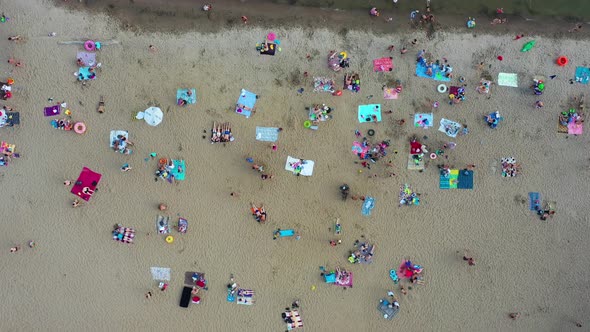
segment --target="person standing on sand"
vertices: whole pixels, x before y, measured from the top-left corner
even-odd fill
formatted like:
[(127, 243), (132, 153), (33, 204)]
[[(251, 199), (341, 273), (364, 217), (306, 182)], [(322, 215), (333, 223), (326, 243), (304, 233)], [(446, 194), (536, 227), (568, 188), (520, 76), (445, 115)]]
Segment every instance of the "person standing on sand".
[(471, 266), (475, 266), (475, 260), (471, 257), (465, 256), (464, 254), (463, 259), (465, 261), (467, 261), (468, 265)]

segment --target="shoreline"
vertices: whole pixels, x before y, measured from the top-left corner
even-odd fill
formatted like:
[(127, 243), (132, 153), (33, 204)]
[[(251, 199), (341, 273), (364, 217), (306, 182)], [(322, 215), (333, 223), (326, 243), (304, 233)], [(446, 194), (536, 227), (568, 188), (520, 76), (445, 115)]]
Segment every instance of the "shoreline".
[[(325, 28), (335, 31), (342, 35), (351, 30), (368, 31), (381, 35), (392, 33), (418, 33), (426, 31), (428, 35), (437, 32), (467, 33), (487, 35), (524, 34), (528, 36), (539, 36), (580, 40), (590, 38), (590, 26), (575, 33), (568, 32), (578, 21), (565, 17), (530, 16), (526, 18), (521, 15), (501, 15), (508, 20), (506, 24), (494, 25), (489, 24), (496, 15), (475, 15), (478, 23), (475, 29), (466, 29), (467, 16), (446, 14), (438, 16), (434, 8), (433, 13), (436, 17), (436, 23), (416, 26), (410, 23), (409, 12), (392, 9), (381, 10), (381, 17), (370, 17), (368, 9), (339, 9), (311, 7), (272, 3), (261, 0), (245, 0), (238, 3), (230, 0), (217, 0), (213, 3), (213, 11), (205, 12), (192, 0), (175, 0), (173, 4), (165, 0), (121, 1), (110, 6), (95, 2), (87, 3), (65, 2), (58, 0), (53, 0), (55, 6), (67, 8), (71, 10), (105, 14), (117, 19), (122, 28), (138, 33), (147, 32), (176, 33), (195, 31), (202, 33), (212, 33), (243, 26), (240, 18), (243, 14), (249, 18), (248, 26), (257, 27), (274, 28), (278, 27)], [(423, 4), (416, 8), (424, 12)], [(389, 17), (393, 18), (393, 22), (385, 22)]]

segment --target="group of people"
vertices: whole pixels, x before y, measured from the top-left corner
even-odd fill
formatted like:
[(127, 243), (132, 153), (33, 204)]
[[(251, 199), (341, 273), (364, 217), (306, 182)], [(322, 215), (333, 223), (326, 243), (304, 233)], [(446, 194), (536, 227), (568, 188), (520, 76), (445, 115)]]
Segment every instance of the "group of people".
[(333, 50), (332, 49), (329, 53), (328, 58), (328, 64), (331, 69), (335, 71), (339, 71), (344, 68), (346, 68), (350, 66), (350, 60), (347, 55), (346, 52), (342, 52), (338, 53), (337, 51)]
[(331, 113), (334, 109), (324, 104), (314, 104), (309, 109), (309, 119), (315, 124), (317, 124), (322, 121), (326, 121), (332, 117)]
[(117, 135), (117, 137), (113, 140), (112, 145), (113, 143), (113, 150), (120, 153), (125, 154), (130, 154), (133, 152), (127, 147), (135, 145), (130, 141), (128, 140), (126, 136), (122, 135)]
[(161, 158), (158, 163), (158, 168), (155, 174), (158, 177), (167, 180), (172, 183), (175, 183), (175, 179), (173, 173), (172, 175), (172, 171), (176, 169), (178, 173), (182, 173), (184, 171), (180, 165), (176, 166), (174, 163), (172, 159)]
[(266, 220), (267, 215), (265, 210), (264, 205), (261, 204), (258, 208), (254, 203), (251, 203), (251, 210), (252, 214), (257, 222), (263, 224), (267, 221)]
[(512, 157), (507, 157), (509, 158), (503, 158), (501, 159), (502, 171), (502, 176), (505, 177), (514, 177), (520, 173), (520, 164), (516, 162), (516, 159)]
[(222, 124), (216, 125), (214, 122), (212, 127), (211, 136), (211, 143), (220, 143), (233, 142), (234, 138), (231, 130), (231, 126), (228, 122)]
[(431, 77), (434, 73), (434, 70), (438, 68), (448, 79), (453, 77), (452, 71), (453, 73), (453, 67), (448, 63), (447, 59), (432, 61), (425, 59), (426, 51), (423, 49), (418, 53), (417, 58), (417, 62), (426, 68), (426, 74)]
[(354, 264), (357, 263), (368, 263), (372, 262), (373, 254), (374, 256), (375, 245), (369, 244), (368, 242), (364, 243), (361, 243), (357, 240), (354, 245), (355, 245), (356, 249), (350, 252), (349, 259), (348, 257), (349, 262)]
[(360, 90), (360, 79), (359, 74), (355, 73), (353, 74), (346, 74), (344, 78), (344, 88), (353, 92), (359, 92)]

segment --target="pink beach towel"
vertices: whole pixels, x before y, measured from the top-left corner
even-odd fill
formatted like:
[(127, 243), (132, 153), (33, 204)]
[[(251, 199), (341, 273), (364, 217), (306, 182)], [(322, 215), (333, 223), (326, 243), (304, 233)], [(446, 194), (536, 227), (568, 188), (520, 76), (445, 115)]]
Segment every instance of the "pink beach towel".
[(384, 99), (398, 99), (399, 94), (397, 92), (395, 88), (384, 88)]
[(390, 57), (383, 57), (385, 58), (381, 58), (373, 60), (373, 69), (375, 72), (379, 72), (392, 71), (393, 69), (393, 65), (392, 58)]
[(364, 156), (369, 150), (369, 146), (363, 147), (362, 143), (355, 141), (352, 145), (352, 152), (356, 155), (360, 155), (360, 157), (364, 158)]
[(86, 201), (87, 201), (91, 198), (100, 180), (102, 175), (93, 171), (86, 167), (84, 167), (73, 187), (71, 192)]
[(574, 122), (572, 122), (568, 124), (568, 134), (577, 135), (582, 135), (583, 133), (583, 124), (577, 124)]

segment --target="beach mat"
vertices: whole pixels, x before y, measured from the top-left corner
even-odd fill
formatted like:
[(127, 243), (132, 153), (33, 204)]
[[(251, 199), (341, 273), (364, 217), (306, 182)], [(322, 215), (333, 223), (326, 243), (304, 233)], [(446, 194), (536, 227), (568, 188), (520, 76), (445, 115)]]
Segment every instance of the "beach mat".
[(199, 277), (204, 278), (205, 273), (196, 272), (192, 271), (187, 271), (189, 272), (185, 272), (184, 277), (184, 284), (185, 286), (189, 286), (191, 287), (196, 285), (196, 283), (193, 279), (193, 275), (196, 274), (199, 276)]
[(392, 57), (382, 57), (384, 58), (380, 58), (373, 60), (373, 71), (377, 72), (381, 72), (392, 71), (393, 69), (393, 64)]
[(383, 317), (384, 318), (388, 320), (392, 320), (397, 314), (399, 312), (399, 308), (395, 306), (392, 306), (392, 308), (389, 307), (389, 303), (390, 304), (388, 300), (384, 298), (385, 299), (381, 299), (379, 304), (377, 308)]
[(299, 174), (305, 176), (312, 176), (313, 172), (314, 165), (314, 161), (308, 160), (303, 160), (303, 164), (298, 158), (294, 158), (290, 156), (288, 156), (285, 166), (285, 170), (289, 171), (295, 174)]
[(267, 47), (268, 45), (268, 50), (265, 51), (263, 47), (261, 47), (260, 52), (260, 54), (269, 55), (274, 56), (276, 52), (277, 45), (273, 43), (266, 43)]
[(334, 283), (335, 285), (343, 287), (352, 287), (353, 285), (353, 272), (347, 271), (346, 271), (349, 275), (349, 277), (347, 281), (345, 282), (339, 278), (337, 276), (337, 278)]
[(394, 100), (398, 99), (399, 95), (396, 90), (395, 88), (389, 88), (385, 87), (383, 91), (384, 91), (384, 99), (389, 100)]
[(86, 80), (95, 79), (96, 77), (96, 73), (94, 73), (94, 76), (90, 71), (91, 67), (80, 67), (78, 71), (78, 79), (81, 80)]
[(171, 170), (170, 169), (170, 173), (174, 178), (174, 179), (178, 181), (182, 181), (185, 180), (186, 172), (185, 160), (172, 160), (172, 164), (173, 163), (175, 167)]
[(462, 128), (462, 125), (456, 122), (443, 118), (442, 118), (440, 122), (440, 125), (438, 130), (446, 134), (447, 136), (455, 138), (459, 132)]
[(295, 231), (292, 229), (288, 229), (286, 230), (280, 230), (277, 232), (280, 238), (281, 237), (291, 237), (295, 235)]
[(83, 65), (88, 67), (97, 65), (96, 64), (96, 53), (82, 52), (78, 52), (77, 55), (77, 59), (79, 59), (82, 61)]
[(236, 104), (236, 108), (235, 112), (242, 115), (246, 116), (248, 119), (251, 115), (252, 111), (255, 106), (257, 99), (257, 95), (249, 91), (242, 89), (240, 95)]
[(114, 143), (117, 139), (119, 135), (121, 135), (125, 137), (127, 140), (129, 137), (129, 135), (127, 131), (121, 130), (112, 130), (110, 133), (110, 147), (112, 148), (114, 147)]
[(180, 300), (179, 305), (179, 306), (184, 308), (188, 308), (189, 305), (191, 300), (192, 287), (187, 287), (185, 286), (182, 291)]
[(61, 112), (61, 107), (59, 104), (54, 106), (46, 107), (44, 109), (44, 116), (48, 117), (53, 116), (59, 115)]
[(425, 168), (425, 162), (423, 157), (418, 163), (414, 161), (414, 156), (411, 152), (408, 156), (407, 169), (410, 170), (424, 170)]
[(170, 232), (169, 220), (170, 218), (169, 216), (165, 217), (159, 214), (156, 218), (156, 230), (157, 230), (159, 234), (169, 234)]
[[(197, 101), (196, 89), (192, 88), (190, 89), (178, 89), (177, 92), (176, 97), (177, 101), (181, 99), (186, 100), (188, 104), (195, 104)], [(191, 96), (190, 96), (186, 93), (190, 90), (192, 92)]]
[(576, 67), (575, 74), (575, 81), (582, 84), (588, 84), (590, 80), (590, 68), (584, 67)]
[(447, 78), (443, 72), (442, 72), (438, 66), (434, 66), (433, 72), (432, 76), (427, 75), (427, 67), (424, 63), (417, 62), (416, 66), (416, 70), (415, 72), (416, 76), (424, 78), (432, 79), (437, 81), (441, 81), (448, 82), (451, 80), (448, 76)]
[(6, 115), (7, 115), (7, 119), (6, 122), (8, 126), (20, 125), (20, 113), (18, 112), (7, 112)]
[(153, 280), (160, 281), (170, 281), (171, 277), (171, 268), (157, 267), (151, 267), (150, 270)]
[(498, 76), (498, 84), (499, 86), (518, 87), (518, 78), (516, 73), (499, 73)]
[(414, 115), (414, 125), (415, 127), (428, 128), (432, 127), (434, 123), (433, 120), (434, 120), (433, 113), (420, 113)]
[[(86, 201), (89, 201), (97, 186), (102, 176), (101, 174), (97, 173), (86, 167), (83, 167), (83, 169), (79, 176), (77, 180), (72, 187), (71, 192)], [(88, 188), (90, 191), (87, 193), (84, 192), (84, 188)]]
[(362, 206), (361, 211), (362, 215), (366, 216), (370, 216), (372, 210), (375, 206), (375, 200), (373, 197), (367, 196)]
[[(381, 122), (381, 105), (379, 104), (370, 104), (368, 105), (359, 105), (358, 108), (358, 119), (359, 123), (377, 122)], [(372, 120), (374, 115), (376, 117), (376, 121)]]
[(457, 190), (458, 189), (473, 189), (473, 178), (474, 172), (470, 170), (460, 170), (458, 176)]
[(256, 130), (256, 140), (260, 141), (271, 142), (275, 142), (278, 140), (279, 136), (279, 129), (274, 127), (258, 127), (257, 125)]
[(575, 135), (582, 135), (583, 133), (583, 123), (577, 124), (574, 122), (570, 122), (567, 127), (568, 131), (568, 134)]
[(541, 207), (541, 197), (540, 193), (536, 192), (529, 192), (529, 210), (532, 211), (536, 211), (540, 209)]
[(454, 170), (450, 170), (450, 174), (449, 177), (446, 177), (442, 174), (439, 175), (440, 182), (439, 184), (439, 188), (442, 189), (457, 189), (458, 187), (458, 183), (459, 171), (455, 169)]

